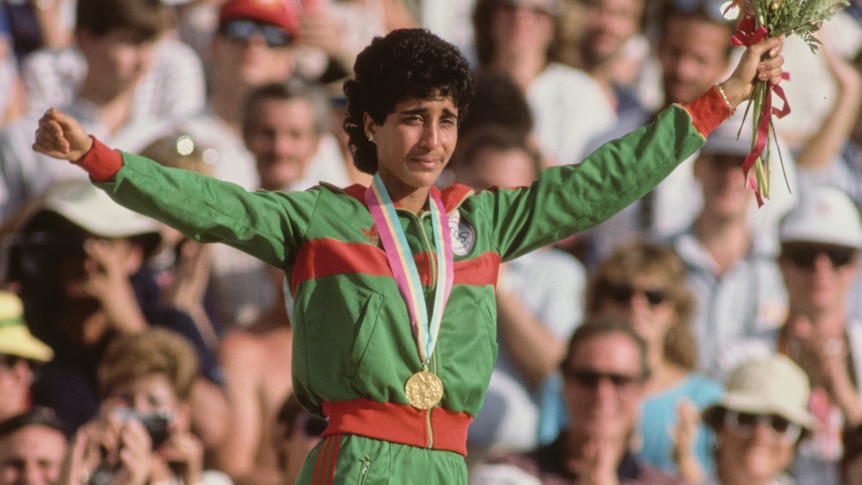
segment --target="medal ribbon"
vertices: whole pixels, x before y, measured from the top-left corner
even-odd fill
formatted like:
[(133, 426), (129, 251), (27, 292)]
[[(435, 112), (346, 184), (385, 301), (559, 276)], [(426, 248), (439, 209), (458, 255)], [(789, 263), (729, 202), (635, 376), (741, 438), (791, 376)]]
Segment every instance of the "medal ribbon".
[(428, 363), (435, 348), (445, 306), (450, 294), (454, 279), (454, 270), (452, 244), (448, 229), (448, 221), (442, 199), (432, 191), (430, 195), (430, 207), (438, 273), (433, 306), (430, 320), (417, 268), (403, 229), (385, 185), (377, 172), (371, 185), (365, 192), (365, 199), (374, 220), (390, 266), (399, 289), (407, 305), (413, 332), (423, 366)]

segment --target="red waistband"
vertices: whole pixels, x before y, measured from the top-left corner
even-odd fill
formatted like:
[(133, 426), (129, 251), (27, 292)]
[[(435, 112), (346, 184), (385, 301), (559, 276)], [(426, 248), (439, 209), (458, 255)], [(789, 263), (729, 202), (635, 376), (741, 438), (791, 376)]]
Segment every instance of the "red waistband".
[(466, 456), (467, 429), (474, 417), (462, 412), (455, 412), (439, 407), (428, 410), (419, 410), (409, 405), (394, 403), (382, 403), (362, 398), (354, 400), (322, 403), (323, 413), (330, 419), (323, 436), (342, 434), (355, 434), (375, 439), (431, 449), (451, 451)]

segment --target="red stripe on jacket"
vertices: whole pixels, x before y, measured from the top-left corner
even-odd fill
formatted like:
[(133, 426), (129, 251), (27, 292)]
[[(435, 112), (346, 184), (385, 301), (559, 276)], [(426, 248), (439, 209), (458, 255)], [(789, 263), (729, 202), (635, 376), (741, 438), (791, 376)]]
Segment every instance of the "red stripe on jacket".
[[(291, 286), (294, 292), (300, 284), (313, 279), (342, 274), (362, 274), (374, 276), (393, 276), (384, 251), (367, 243), (344, 242), (329, 238), (319, 238), (306, 243), (300, 248), (292, 275)], [(473, 285), (496, 285), (497, 271), (500, 261), (499, 255), (488, 252), (476, 258), (454, 262), (455, 274), (454, 284)], [(431, 285), (431, 275), (421, 269), (429, 267), (429, 253), (425, 252), (414, 257), (420, 276), (421, 283), (427, 286)]]

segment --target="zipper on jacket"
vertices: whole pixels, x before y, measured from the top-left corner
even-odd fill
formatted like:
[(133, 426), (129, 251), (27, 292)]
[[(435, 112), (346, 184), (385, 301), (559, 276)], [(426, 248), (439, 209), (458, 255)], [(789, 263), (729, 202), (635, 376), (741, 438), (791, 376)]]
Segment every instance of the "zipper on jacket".
[(369, 468), (370, 468), (371, 460), (370, 456), (366, 455), (361, 458), (362, 465), (360, 471), (360, 477), (359, 475), (358, 485), (363, 485), (366, 480)]

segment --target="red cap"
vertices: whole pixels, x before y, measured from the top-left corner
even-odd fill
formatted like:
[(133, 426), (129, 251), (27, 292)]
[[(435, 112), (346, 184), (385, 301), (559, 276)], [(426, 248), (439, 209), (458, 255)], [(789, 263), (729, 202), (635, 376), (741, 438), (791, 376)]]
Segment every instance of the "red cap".
[(280, 27), (290, 34), (295, 35), (297, 31), (299, 22), (298, 17), (299, 13), (294, 0), (228, 0), (220, 10), (219, 19), (219, 27), (223, 26), (228, 22), (235, 20), (252, 20)]

